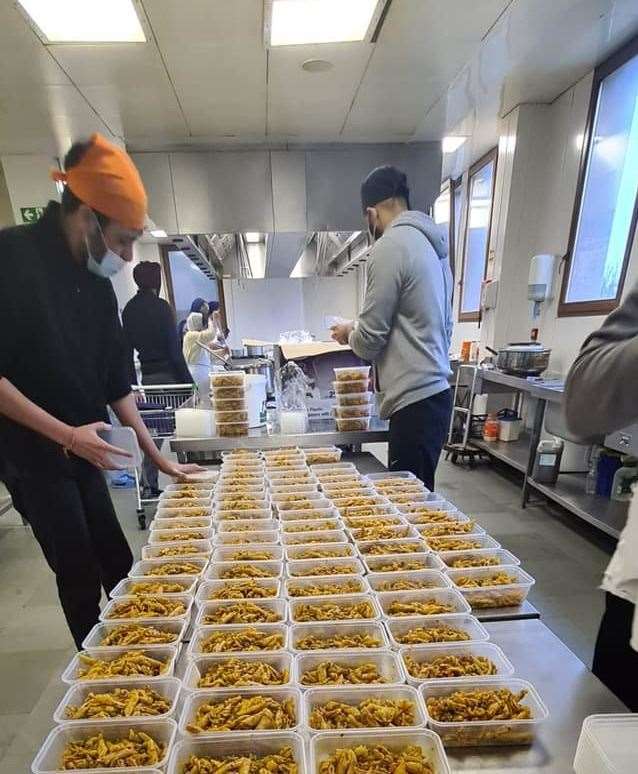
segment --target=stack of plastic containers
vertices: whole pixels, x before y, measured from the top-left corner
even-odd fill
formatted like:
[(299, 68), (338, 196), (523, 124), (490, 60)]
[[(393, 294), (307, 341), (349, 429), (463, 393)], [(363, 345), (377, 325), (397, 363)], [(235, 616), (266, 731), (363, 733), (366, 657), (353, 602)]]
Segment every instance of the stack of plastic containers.
[(334, 407), (335, 419), (338, 431), (360, 431), (369, 429), (371, 409), (371, 399), (372, 395), (369, 390), (370, 366), (362, 366), (360, 367), (334, 368), (335, 379), (333, 383), (336, 403)]
[(636, 770), (636, 741), (638, 737), (638, 715), (634, 714), (589, 715), (583, 722), (573, 767), (576, 774), (633, 774)]
[(249, 425), (246, 395), (245, 375), (243, 371), (224, 371), (211, 374), (210, 378), (212, 402), (215, 413), (216, 428), (218, 436), (229, 437), (244, 436), (248, 434)]

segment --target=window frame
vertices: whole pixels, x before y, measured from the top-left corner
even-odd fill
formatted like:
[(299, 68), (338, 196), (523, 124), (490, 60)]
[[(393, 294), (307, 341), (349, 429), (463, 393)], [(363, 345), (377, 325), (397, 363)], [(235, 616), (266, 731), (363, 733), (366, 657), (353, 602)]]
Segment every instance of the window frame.
[[(449, 177), (442, 181), (438, 197), (447, 192), (449, 197), (448, 228), (448, 255), (453, 279), (455, 274), (454, 267), (454, 241), (453, 237), (454, 217), (453, 195), (454, 191), (454, 181)], [(434, 215), (434, 203), (432, 209), (432, 218)]]
[[(450, 198), (449, 243), (449, 258), (453, 281), (456, 279), (456, 261), (458, 246), (456, 240), (456, 228), (455, 197), (457, 190), (462, 191), (462, 187), (463, 175), (460, 175), (456, 178), (449, 178)], [(462, 244), (461, 236), (459, 232), (459, 244)], [(461, 217), (462, 215), (462, 206), (463, 202), (461, 200)], [(454, 282), (453, 287), (457, 287)], [(462, 216), (460, 220), (462, 223)]]
[(458, 322), (480, 322), (480, 307), (476, 311), (462, 312), (463, 296), (463, 289), (467, 256), (468, 232), (470, 221), (470, 214), (472, 182), (473, 176), (491, 162), (495, 162), (492, 179), (490, 211), (489, 216), (483, 270), (483, 280), (486, 275), (490, 245), (494, 206), (494, 200), (498, 163), (498, 146), (496, 146), (470, 166), (468, 173), (468, 180), (465, 200), (466, 206), (466, 222), (463, 237), (461, 276), (459, 282), (459, 301)]
[(613, 299), (604, 299), (570, 302), (566, 300), (584, 192), (594, 128), (594, 124), (603, 81), (630, 60), (638, 55), (638, 36), (619, 49), (595, 69), (586, 121), (579, 165), (577, 188), (572, 213), (567, 250), (563, 258), (563, 272), (557, 317), (596, 316), (607, 315), (619, 305), (624, 290), (624, 286), (638, 222), (638, 194), (635, 200), (616, 295)]

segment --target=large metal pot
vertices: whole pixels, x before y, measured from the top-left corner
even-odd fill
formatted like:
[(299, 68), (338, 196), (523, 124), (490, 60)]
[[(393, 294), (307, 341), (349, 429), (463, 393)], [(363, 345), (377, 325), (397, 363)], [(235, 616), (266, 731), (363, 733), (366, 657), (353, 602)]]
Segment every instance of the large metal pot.
[(262, 345), (244, 345), (245, 352), (247, 357), (266, 357), (268, 352), (268, 351), (272, 351), (272, 346)]
[(538, 376), (548, 368), (551, 349), (544, 347), (540, 343), (532, 342), (520, 342), (509, 344), (497, 352), (496, 367), (506, 373), (521, 376)]

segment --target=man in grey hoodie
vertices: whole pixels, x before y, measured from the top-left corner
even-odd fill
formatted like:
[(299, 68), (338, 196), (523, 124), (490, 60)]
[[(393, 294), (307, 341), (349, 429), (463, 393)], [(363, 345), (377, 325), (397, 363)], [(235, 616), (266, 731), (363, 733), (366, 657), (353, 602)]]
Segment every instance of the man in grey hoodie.
[(448, 380), (450, 375), (449, 352), (452, 328), (452, 277), (449, 264), (445, 232), (423, 213), (409, 208), (409, 191), (405, 174), (392, 166), (383, 166), (372, 171), (363, 182), (361, 188), (362, 207), (375, 243), (368, 260), (365, 300), (357, 322), (333, 326), (332, 337), (341, 343), (348, 343), (358, 356), (374, 364), (374, 376), (381, 417), (390, 419), (389, 440), (389, 466), (391, 470), (410, 470), (422, 480), (428, 488), (434, 489), (434, 474), (448, 430), (452, 404)]

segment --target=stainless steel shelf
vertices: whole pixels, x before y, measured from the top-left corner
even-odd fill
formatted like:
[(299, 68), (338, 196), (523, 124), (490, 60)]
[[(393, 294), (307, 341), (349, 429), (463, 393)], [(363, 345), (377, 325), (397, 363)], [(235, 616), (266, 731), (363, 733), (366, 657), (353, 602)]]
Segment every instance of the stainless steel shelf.
[(537, 608), (528, 601), (526, 599), (521, 605), (509, 607), (482, 609), (473, 609), (471, 614), (483, 622), (491, 622), (508, 621), (532, 619), (539, 619), (542, 615)]
[(527, 469), (527, 464), (530, 452), (530, 437), (526, 434), (521, 434), (521, 437), (516, 441), (504, 442), (506, 441), (487, 442), (481, 439), (470, 439), (471, 444), (484, 451), (495, 458), (500, 460), (508, 464), (520, 472), (525, 473)]
[(530, 478), (528, 482), (530, 486), (551, 500), (612, 537), (617, 539), (626, 522), (629, 503), (613, 501), (596, 495), (590, 495), (585, 492), (585, 474), (574, 474), (564, 473), (559, 475), (555, 485), (550, 485), (539, 483)]

